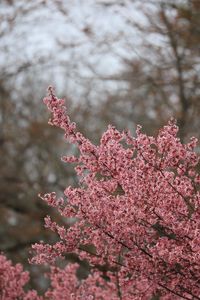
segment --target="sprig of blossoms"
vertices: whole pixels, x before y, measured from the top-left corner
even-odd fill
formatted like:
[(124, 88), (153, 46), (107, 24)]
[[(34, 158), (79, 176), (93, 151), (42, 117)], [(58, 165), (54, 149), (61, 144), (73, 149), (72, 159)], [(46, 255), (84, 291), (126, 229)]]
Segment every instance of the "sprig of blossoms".
[(17, 300), (15, 299), (22, 300), (42, 300), (42, 298), (38, 296), (36, 291), (32, 290), (32, 291), (25, 292), (24, 290), (24, 286), (28, 283), (29, 279), (29, 274), (27, 271), (23, 271), (23, 268), (21, 264), (19, 264), (13, 265), (11, 261), (6, 258), (2, 253), (0, 256), (0, 299), (3, 300)]

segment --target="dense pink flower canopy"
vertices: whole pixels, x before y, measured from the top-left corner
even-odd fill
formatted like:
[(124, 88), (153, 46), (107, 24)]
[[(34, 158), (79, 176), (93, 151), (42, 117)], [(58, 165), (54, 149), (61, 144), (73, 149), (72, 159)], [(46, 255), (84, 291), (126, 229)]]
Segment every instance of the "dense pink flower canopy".
[[(89, 277), (79, 282), (76, 276), (76, 265), (68, 265), (64, 270), (53, 267), (50, 275), (51, 281), (51, 286), (44, 296), (45, 299), (61, 299), (136, 300), (146, 300), (161, 299), (165, 300), (192, 299), (200, 299), (200, 176), (198, 172), (199, 157), (194, 150), (198, 141), (194, 138), (187, 144), (182, 144), (177, 136), (178, 128), (173, 120), (161, 129), (156, 138), (144, 134), (138, 125), (135, 138), (128, 131), (120, 132), (111, 125), (103, 135), (98, 146), (93, 144), (76, 129), (76, 124), (71, 122), (63, 100), (56, 97), (52, 88), (49, 88), (49, 96), (45, 98), (44, 102), (53, 115), (50, 124), (63, 128), (68, 141), (76, 145), (80, 155), (62, 158), (64, 162), (76, 164), (75, 170), (79, 179), (79, 185), (75, 187), (67, 187), (64, 192), (65, 198), (57, 198), (55, 193), (50, 193), (40, 197), (50, 205), (56, 208), (64, 218), (76, 218), (76, 222), (69, 228), (63, 227), (52, 221), (50, 217), (46, 217), (45, 226), (58, 233), (60, 241), (53, 245), (43, 244), (35, 244), (33, 248), (36, 254), (32, 262), (53, 264), (55, 260), (69, 252), (76, 252), (81, 259), (87, 259), (94, 268)], [(94, 266), (107, 265), (106, 277)]]

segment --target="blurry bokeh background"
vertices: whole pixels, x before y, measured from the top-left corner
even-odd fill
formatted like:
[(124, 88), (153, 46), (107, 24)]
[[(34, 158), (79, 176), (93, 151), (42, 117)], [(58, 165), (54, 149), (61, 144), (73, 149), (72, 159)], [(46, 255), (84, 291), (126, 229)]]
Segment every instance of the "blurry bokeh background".
[(186, 142), (192, 135), (200, 138), (200, 0), (45, 0), (0, 0), (0, 251), (4, 251), (14, 262), (21, 262), (32, 272), (31, 286), (42, 290), (46, 285), (45, 281), (40, 279), (43, 269), (35, 266), (29, 266), (27, 260), (31, 243), (42, 240), (52, 242), (55, 238), (49, 231), (43, 229), (43, 219), (46, 214), (51, 214), (56, 219), (60, 219), (56, 212), (46, 206), (37, 196), (40, 192), (56, 191), (60, 194), (67, 185), (77, 183), (72, 169), (60, 161), (60, 156), (77, 151), (65, 143), (61, 131), (51, 127), (47, 124), (49, 116), (42, 102), (42, 98), (46, 95), (46, 90), (49, 84), (55, 86), (58, 97), (65, 97), (71, 118), (77, 122), (79, 129), (96, 144), (101, 134), (110, 123), (116, 125), (118, 129), (128, 128), (134, 133), (136, 124), (141, 124), (147, 133), (153, 134), (173, 116), (177, 119), (180, 129), (180, 138)]

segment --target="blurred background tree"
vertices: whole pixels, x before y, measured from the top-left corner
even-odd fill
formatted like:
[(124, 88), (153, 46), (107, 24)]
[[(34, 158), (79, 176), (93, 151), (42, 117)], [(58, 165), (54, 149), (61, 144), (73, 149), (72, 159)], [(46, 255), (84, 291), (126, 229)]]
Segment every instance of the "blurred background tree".
[[(41, 240), (50, 241), (57, 238), (43, 228), (43, 217), (48, 213), (58, 218), (54, 211), (46, 206), (37, 196), (39, 192), (56, 191), (60, 193), (69, 184), (77, 184), (72, 169), (60, 162), (60, 156), (70, 152), (75, 153), (75, 149), (65, 144), (61, 132), (49, 126), (47, 113), (41, 102), (48, 84), (54, 84), (59, 95), (65, 97), (72, 117), (78, 124), (82, 132), (96, 143), (100, 135), (110, 122), (121, 129), (128, 128), (134, 131), (136, 124), (140, 123), (148, 133), (154, 134), (172, 116), (176, 118), (180, 127), (180, 136), (183, 141), (194, 135), (200, 137), (200, 59), (200, 0), (165, 0), (131, 1), (88, 0), (83, 2), (72, 0), (65, 1), (53, 0), (44, 1), (4, 0), (0, 4), (0, 161), (1, 165), (0, 182), (0, 249), (16, 262), (20, 261), (26, 264), (31, 243)], [(45, 281), (40, 280), (41, 268), (26, 265), (31, 269), (33, 276), (31, 284), (42, 290), (46, 285)]]
[(107, 115), (106, 120), (116, 124), (120, 123), (121, 128), (125, 127), (133, 122), (136, 124), (141, 123), (146, 131), (153, 133), (172, 116), (176, 118), (180, 127), (180, 136), (183, 140), (194, 134), (199, 137), (200, 95), (200, 75), (199, 71), (200, 63), (199, 59), (200, 49), (200, 2), (196, 0), (187, 1), (148, 1), (148, 5), (140, 4), (139, 7), (143, 13), (144, 20), (139, 22), (134, 18), (134, 14), (128, 13), (126, 5), (120, 12), (124, 18), (126, 26), (132, 26), (133, 30), (137, 32), (137, 36), (140, 40), (139, 46), (134, 43), (133, 39), (126, 40), (125, 47), (125, 51), (131, 55), (121, 58), (126, 69), (120, 74), (113, 75), (103, 79), (112, 80), (121, 83), (126, 83), (123, 89), (119, 84), (119, 89), (108, 97), (106, 106), (102, 106), (102, 113)]

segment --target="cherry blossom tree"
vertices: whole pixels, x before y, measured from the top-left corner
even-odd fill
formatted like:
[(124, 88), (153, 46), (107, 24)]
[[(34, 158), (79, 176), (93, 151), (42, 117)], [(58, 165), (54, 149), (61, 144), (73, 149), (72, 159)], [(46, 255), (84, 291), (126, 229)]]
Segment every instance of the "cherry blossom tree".
[[(64, 130), (66, 139), (78, 148), (78, 155), (61, 157), (64, 162), (74, 164), (79, 181), (76, 187), (68, 186), (64, 192), (65, 197), (58, 197), (54, 192), (39, 196), (46, 202), (57, 210), (63, 218), (71, 219), (71, 227), (60, 226), (48, 216), (45, 219), (45, 227), (49, 228), (59, 236), (59, 241), (54, 244), (46, 244), (42, 242), (32, 246), (35, 253), (31, 263), (46, 264), (51, 266), (50, 278), (51, 284), (45, 295), (40, 298), (32, 290), (29, 298), (24, 298), (23, 293), (20, 289), (22, 299), (63, 299), (134, 300), (200, 299), (200, 192), (199, 157), (195, 150), (197, 139), (192, 137), (188, 144), (182, 144), (178, 135), (178, 128), (175, 121), (171, 120), (159, 132), (157, 137), (147, 136), (138, 125), (135, 138), (126, 130), (119, 132), (114, 126), (109, 126), (107, 130), (102, 136), (99, 145), (94, 145), (76, 129), (76, 124), (70, 121), (63, 99), (57, 99), (51, 86), (47, 97), (43, 100), (53, 116), (48, 123)], [(64, 258), (66, 254), (72, 252), (77, 254), (81, 260), (88, 260), (91, 266), (91, 272), (88, 277), (80, 281), (76, 275), (78, 264), (69, 264), (64, 268), (58, 268), (54, 264), (57, 259)], [(22, 287), (27, 279), (21, 283)]]
[(76, 222), (68, 229), (57, 224), (48, 216), (45, 220), (46, 227), (58, 233), (60, 240), (55, 245), (37, 244), (32, 247), (37, 252), (32, 262), (43, 263), (53, 263), (56, 258), (64, 256), (67, 252), (75, 252), (83, 259), (87, 259), (91, 265), (108, 265), (109, 273), (106, 283), (115, 287), (114, 300), (117, 294), (118, 299), (151, 299), (156, 296), (165, 299), (200, 299), (200, 264), (199, 209), (200, 195), (199, 189), (200, 177), (198, 170), (199, 157), (194, 150), (197, 144), (197, 139), (193, 138), (186, 144), (182, 144), (177, 136), (178, 128), (173, 120), (169, 121), (168, 125), (163, 127), (156, 138), (142, 133), (141, 126), (137, 126), (136, 137), (132, 137), (129, 131), (120, 132), (111, 125), (102, 136), (99, 147), (93, 144), (76, 129), (76, 124), (71, 122), (64, 104), (64, 100), (56, 98), (52, 88), (49, 88), (49, 96), (43, 100), (52, 114), (52, 118), (49, 123), (64, 129), (66, 137), (70, 143), (77, 145), (80, 156), (62, 157), (63, 162), (76, 164), (75, 169), (79, 178), (79, 187), (67, 187), (64, 193), (67, 199), (57, 198), (55, 193), (50, 193), (40, 197), (46, 202), (57, 209), (64, 218), (75, 218)]

